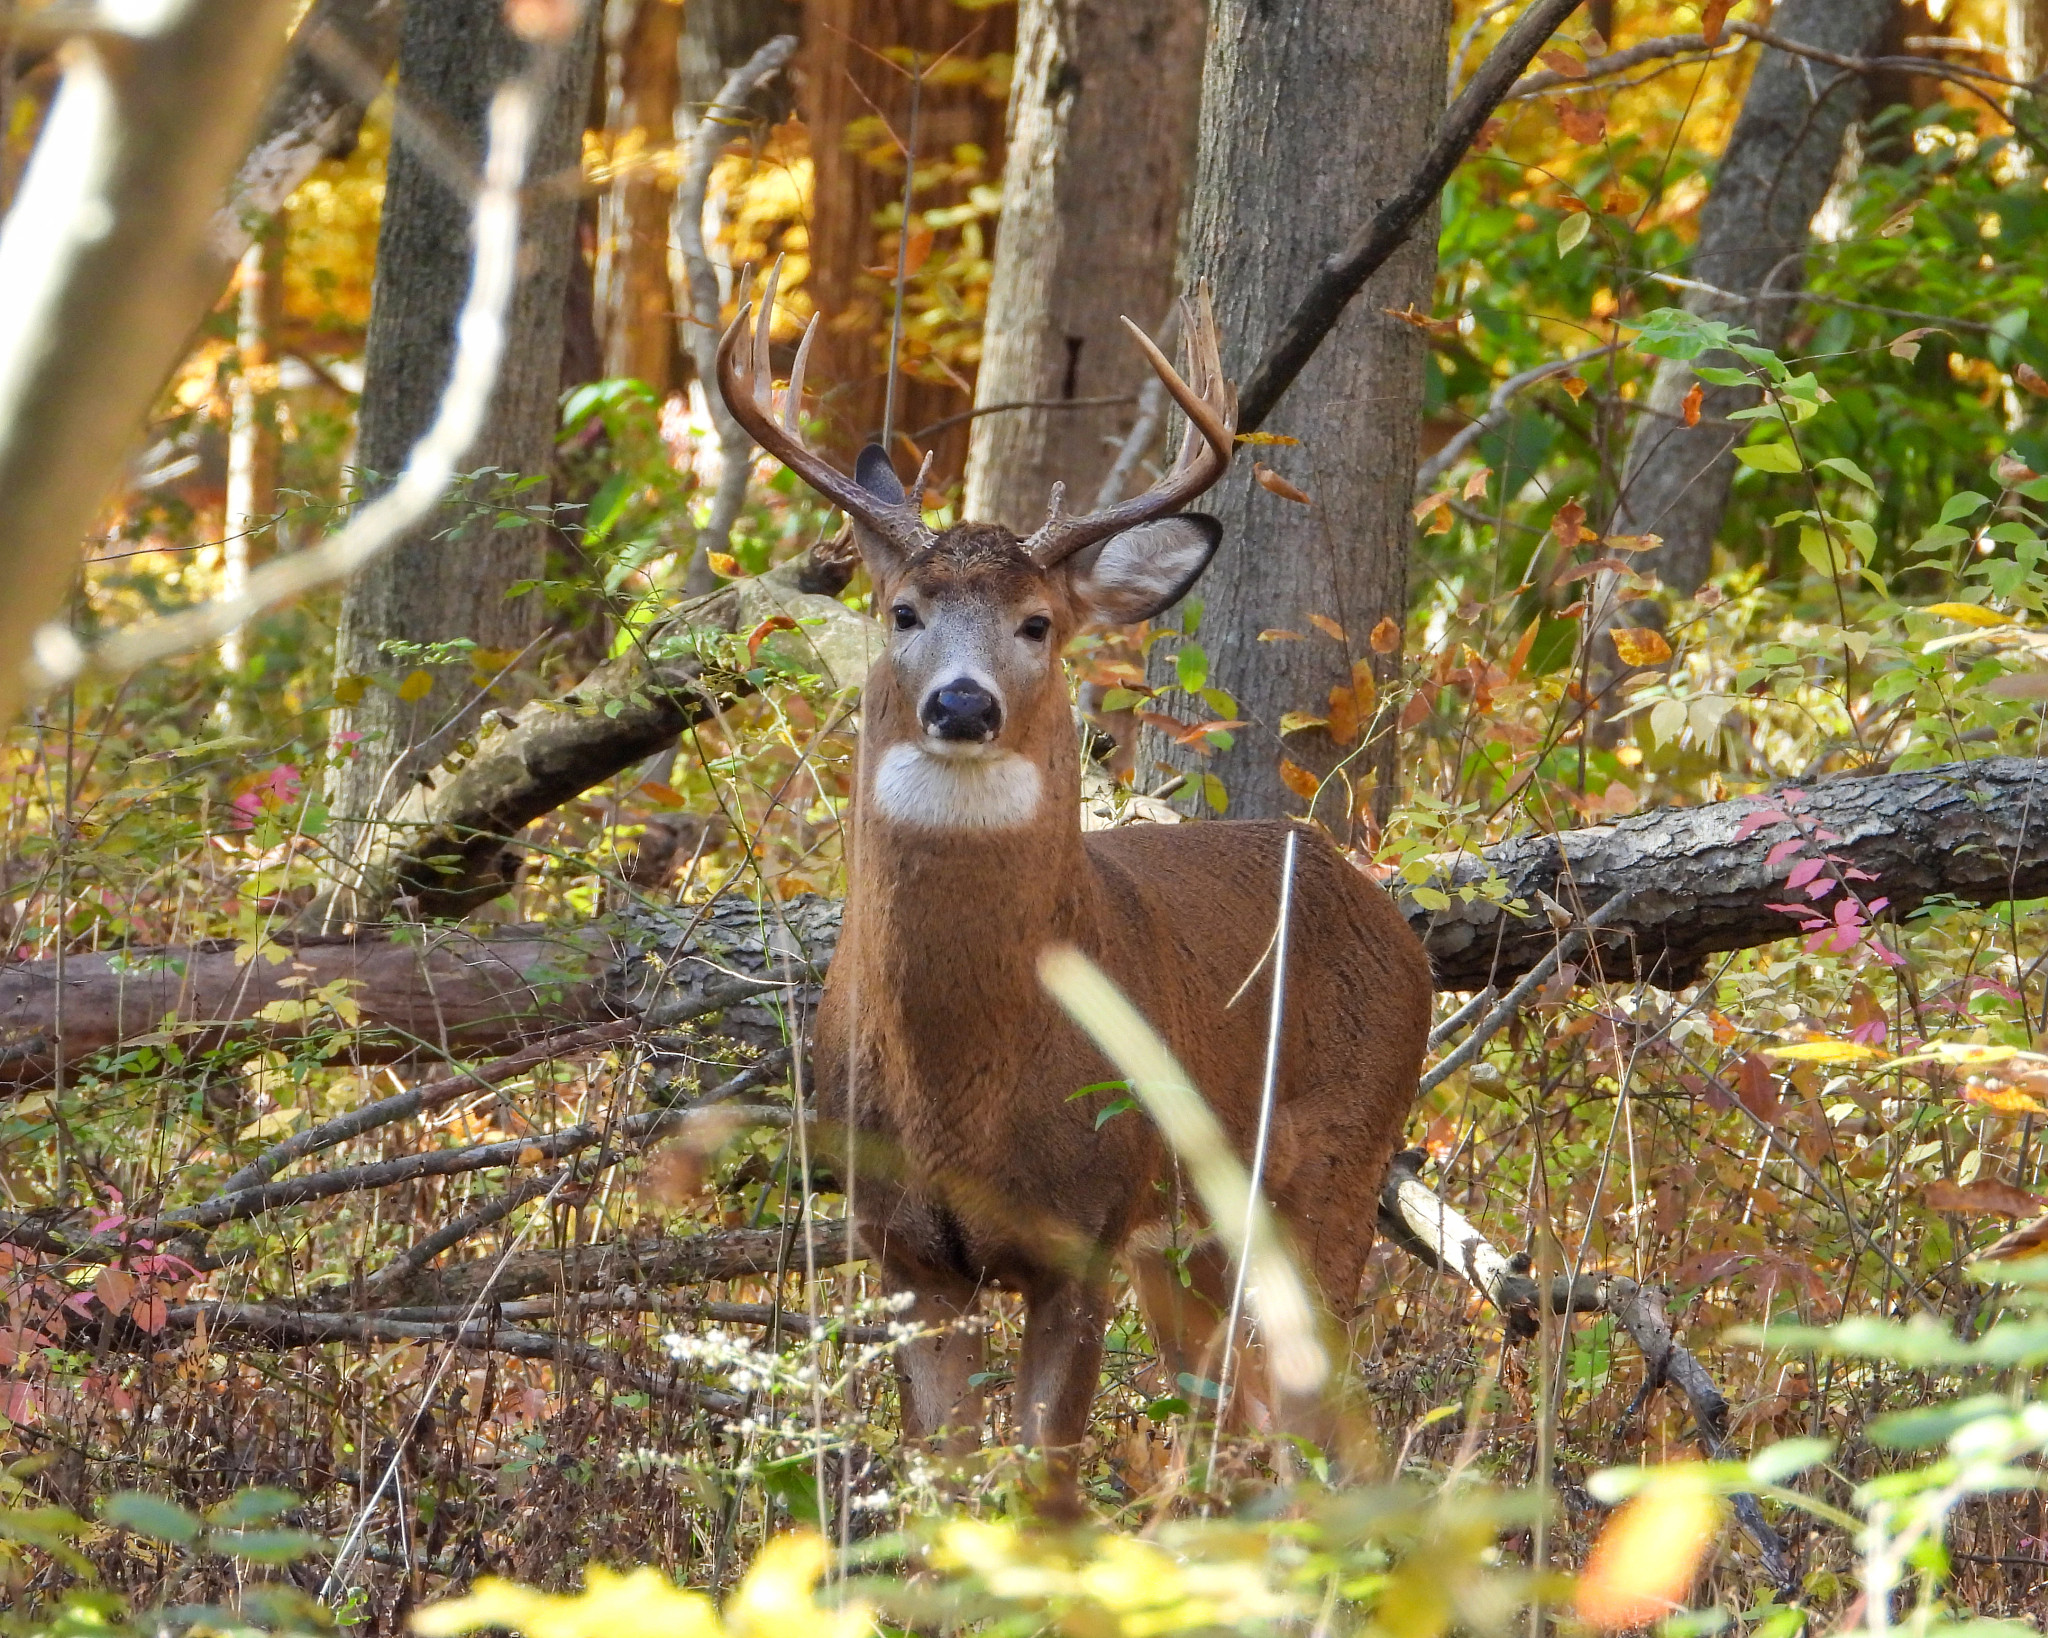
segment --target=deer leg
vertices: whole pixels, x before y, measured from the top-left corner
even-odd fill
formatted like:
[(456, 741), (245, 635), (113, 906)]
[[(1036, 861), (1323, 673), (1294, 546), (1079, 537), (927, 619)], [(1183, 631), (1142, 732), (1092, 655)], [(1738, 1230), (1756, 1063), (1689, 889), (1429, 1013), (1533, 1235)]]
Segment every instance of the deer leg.
[(965, 1456), (979, 1447), (985, 1420), (984, 1395), (971, 1379), (984, 1368), (984, 1334), (974, 1319), (976, 1289), (968, 1284), (931, 1276), (928, 1271), (889, 1270), (891, 1289), (912, 1294), (911, 1306), (894, 1316), (899, 1323), (911, 1324), (928, 1333), (900, 1343), (896, 1355), (903, 1435), (908, 1439), (923, 1441), (945, 1455)]
[(1027, 1316), (1014, 1396), (1023, 1443), (1040, 1451), (1043, 1464), (1037, 1505), (1040, 1512), (1056, 1522), (1076, 1522), (1083, 1513), (1077, 1482), (1080, 1449), (1098, 1382), (1109, 1303), (1105, 1281), (1070, 1277), (1027, 1292)]

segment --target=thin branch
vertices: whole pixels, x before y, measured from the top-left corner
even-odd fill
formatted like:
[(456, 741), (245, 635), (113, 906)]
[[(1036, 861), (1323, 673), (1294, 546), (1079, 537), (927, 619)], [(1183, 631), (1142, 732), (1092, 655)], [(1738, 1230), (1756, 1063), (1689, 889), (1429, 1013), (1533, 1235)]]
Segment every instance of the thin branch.
[(1590, 932), (1603, 926), (1625, 909), (1633, 895), (1620, 892), (1563, 937), (1543, 960), (1531, 968), (1459, 1046), (1423, 1076), (1419, 1092), (1425, 1095), (1453, 1073), (1470, 1063), (1497, 1032), (1513, 1020), (1529, 997), (1556, 972), (1560, 965), (1584, 946)]
[(683, 345), (693, 361), (717, 436), (722, 467), (710, 514), (693, 551), (686, 577), (686, 590), (694, 595), (712, 590), (716, 580), (708, 561), (710, 553), (726, 553), (732, 528), (744, 505), (753, 452), (752, 441), (727, 408), (718, 389), (715, 357), (721, 332), (719, 283), (704, 241), (702, 222), (711, 173), (734, 129), (751, 123), (746, 104), (759, 86), (786, 66), (797, 46), (797, 36), (785, 34), (772, 38), (729, 76), (693, 134), (673, 213), (674, 233), (681, 249), (685, 278), (685, 313), (681, 321)]
[(1415, 492), (1424, 493), (1463, 453), (1505, 419), (1515, 396), (1529, 387), (1621, 349), (1622, 343), (1614, 342), (1519, 372), (1500, 382), (1490, 396), (1487, 410), (1458, 432), (1438, 451), (1419, 466), (1415, 481)]
[(1530, 62), (1580, 0), (1532, 0), (1443, 115), (1437, 138), (1412, 177), (1340, 251), (1324, 261), (1291, 315), (1274, 336), (1240, 392), (1239, 433), (1258, 430), (1364, 284), (1410, 236), (1434, 202), (1484, 124)]
[(1019, 400), (983, 405), (951, 415), (906, 434), (912, 443), (920, 445), (955, 426), (967, 423), (986, 415), (1024, 410), (1065, 410), (1127, 405), (1138, 401), (1133, 395), (1123, 394), (1074, 398)]
[(504, 1327), (489, 1320), (471, 1323), (401, 1321), (370, 1314), (353, 1315), (310, 1313), (210, 1301), (171, 1308), (166, 1327), (188, 1331), (204, 1321), (210, 1339), (237, 1334), (289, 1346), (346, 1343), (404, 1342), (437, 1343), (463, 1351), (498, 1354), (572, 1366), (597, 1376), (725, 1417), (739, 1414), (744, 1403), (739, 1396), (637, 1369), (609, 1350), (545, 1333)]

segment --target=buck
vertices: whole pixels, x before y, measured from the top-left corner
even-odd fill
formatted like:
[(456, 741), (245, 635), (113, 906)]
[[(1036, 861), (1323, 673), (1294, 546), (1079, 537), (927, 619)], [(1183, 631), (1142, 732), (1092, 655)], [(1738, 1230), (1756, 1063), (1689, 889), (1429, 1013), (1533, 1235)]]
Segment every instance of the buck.
[[(1115, 1072), (1040, 988), (1035, 963), (1049, 945), (1076, 946), (1108, 973), (1164, 1036), (1240, 1152), (1249, 1155), (1262, 1096), (1269, 1001), (1269, 957), (1288, 822), (1143, 825), (1084, 833), (1080, 820), (1080, 748), (1061, 651), (1077, 632), (1157, 617), (1189, 591), (1220, 543), (1218, 522), (1180, 510), (1222, 478), (1233, 454), (1235, 409), (1205, 291), (1183, 307), (1192, 387), (1136, 326), (1124, 321), (1189, 422), (1177, 463), (1149, 492), (1084, 516), (1068, 516), (1055, 485), (1046, 522), (1026, 540), (997, 525), (967, 521), (935, 532), (898, 479), (882, 447), (863, 449), (849, 478), (807, 446), (796, 423), (815, 319), (800, 343), (778, 421), (767, 349), (773, 280), (754, 327), (744, 306), (719, 346), (717, 378), (729, 408), (754, 439), (849, 518), (887, 640), (865, 683), (843, 930), (813, 1034), (817, 1109), (859, 1167), (853, 1202), (861, 1243), (925, 1334), (900, 1348), (903, 1433), (951, 1452), (973, 1448), (982, 1424), (983, 1339), (969, 1319), (985, 1289), (1020, 1292), (1027, 1314), (1013, 1397), (1022, 1440), (1044, 1453), (1038, 1505), (1056, 1519), (1078, 1513), (1077, 1458), (1096, 1387), (1118, 1256), (1173, 1368), (1198, 1371), (1218, 1338), (1227, 1271), (1212, 1239), (1171, 1248), (1175, 1169), (1156, 1131), (1135, 1112), (1097, 1123), (1102, 1100), (1074, 1096)], [(1377, 1195), (1419, 1082), (1433, 989), (1424, 952), (1390, 898), (1317, 833), (1299, 830), (1281, 1047), (1263, 1184), (1325, 1314), (1347, 1317), (1373, 1240)]]

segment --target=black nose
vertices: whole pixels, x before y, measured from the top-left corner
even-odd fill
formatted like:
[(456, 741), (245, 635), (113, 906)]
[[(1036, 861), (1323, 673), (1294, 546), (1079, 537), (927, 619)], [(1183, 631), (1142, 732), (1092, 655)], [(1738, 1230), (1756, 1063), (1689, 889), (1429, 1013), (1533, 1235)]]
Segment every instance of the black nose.
[(1000, 727), (1001, 707), (996, 697), (979, 683), (963, 677), (941, 686), (926, 697), (920, 715), (924, 727), (939, 738), (956, 741), (984, 742), (994, 737)]

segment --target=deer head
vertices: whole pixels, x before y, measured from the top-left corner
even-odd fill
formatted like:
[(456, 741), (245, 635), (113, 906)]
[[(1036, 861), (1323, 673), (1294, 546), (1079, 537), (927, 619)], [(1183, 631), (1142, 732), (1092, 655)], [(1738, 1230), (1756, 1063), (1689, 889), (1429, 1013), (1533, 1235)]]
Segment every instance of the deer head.
[(1046, 522), (1026, 540), (999, 525), (965, 522), (933, 532), (918, 505), (931, 457), (907, 494), (881, 445), (866, 446), (849, 478), (805, 445), (797, 424), (805, 365), (818, 320), (814, 317), (797, 351), (780, 420), (774, 414), (767, 345), (777, 277), (772, 275), (749, 338), (750, 304), (743, 306), (718, 348), (718, 383), (731, 412), (755, 440), (849, 517), (888, 637), (863, 696), (873, 796), (884, 818), (942, 828), (1009, 828), (1029, 822), (1040, 806), (1043, 774), (1074, 735), (1060, 657), (1065, 643), (1083, 629), (1136, 622), (1159, 614), (1179, 599), (1205, 569), (1222, 536), (1215, 519), (1179, 510), (1221, 478), (1232, 456), (1235, 394), (1222, 377), (1215, 326), (1206, 287), (1183, 302), (1192, 387), (1130, 319), (1123, 320), (1189, 421), (1175, 467), (1145, 494), (1079, 517), (1064, 512), (1062, 485), (1053, 485)]

